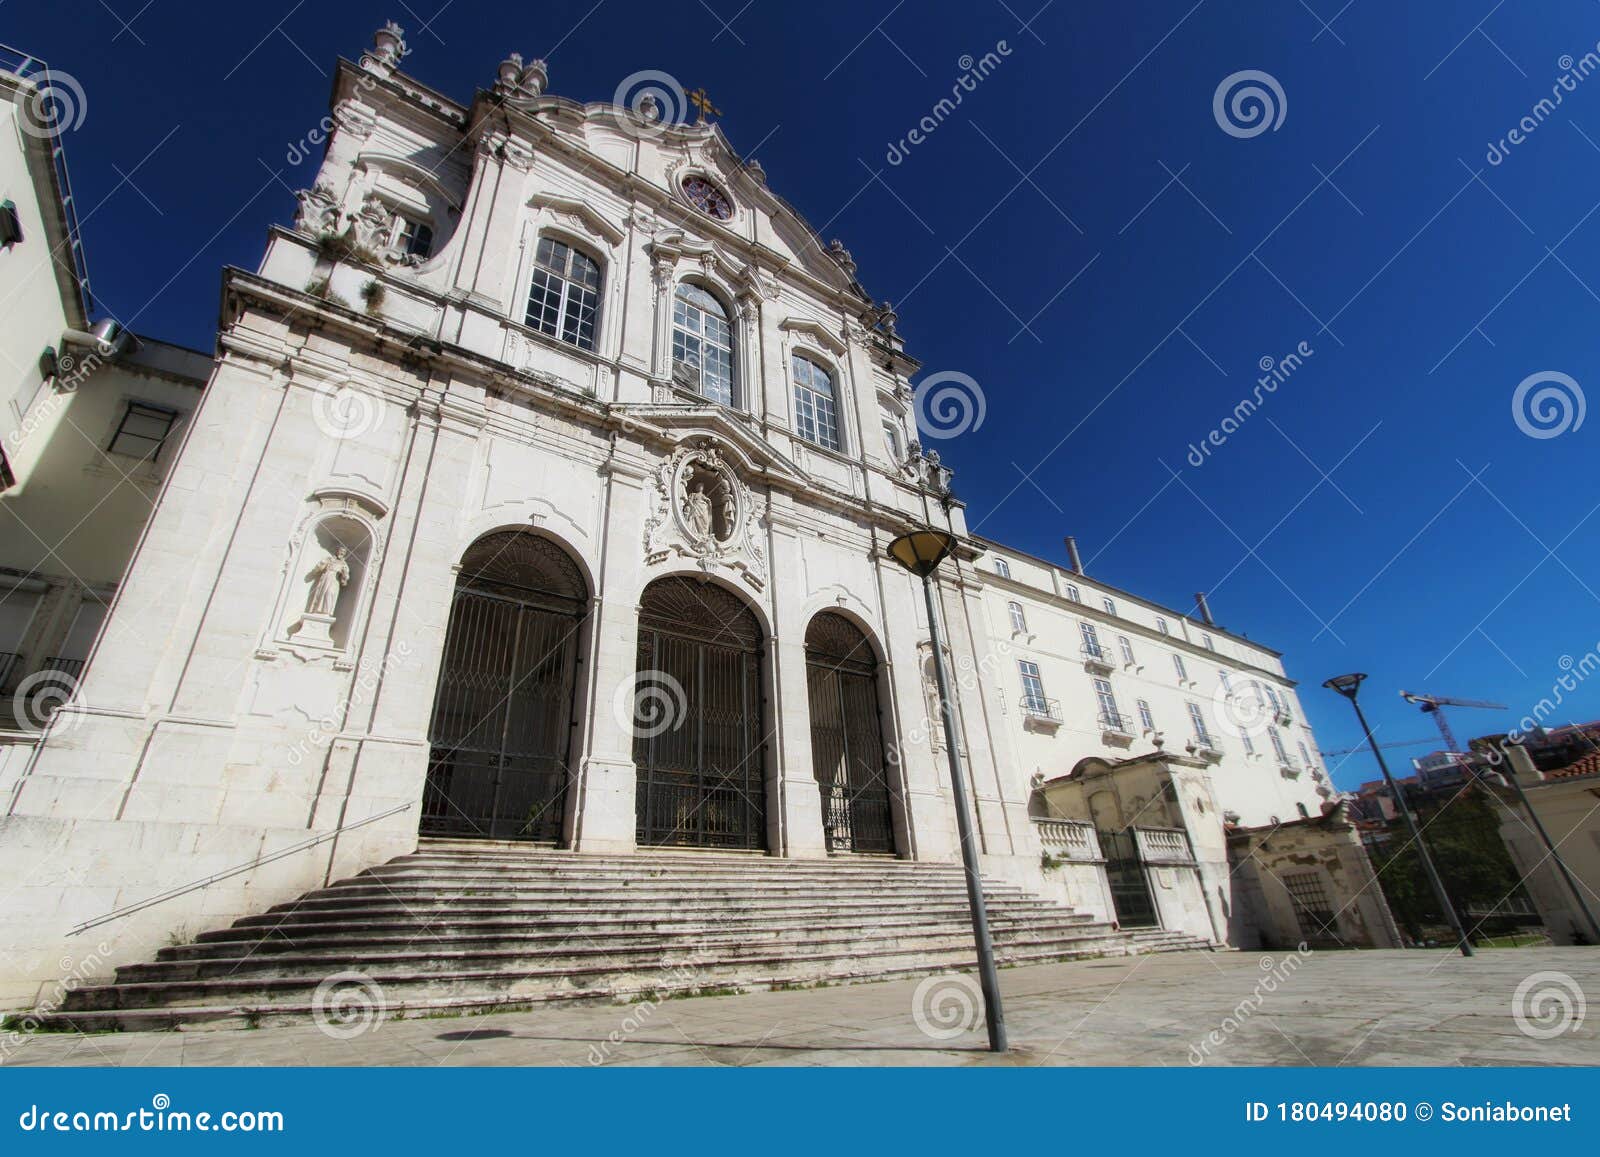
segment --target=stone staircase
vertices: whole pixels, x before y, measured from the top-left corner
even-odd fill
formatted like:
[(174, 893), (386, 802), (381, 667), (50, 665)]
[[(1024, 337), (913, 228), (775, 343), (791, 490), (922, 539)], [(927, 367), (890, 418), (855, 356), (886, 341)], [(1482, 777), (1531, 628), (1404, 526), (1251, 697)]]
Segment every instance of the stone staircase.
[[(40, 1015), (45, 1028), (99, 1031), (251, 1026), (339, 1014), (353, 1007), (387, 1016), (462, 1014), (522, 1008), (549, 1001), (612, 1001), (844, 983), (973, 968), (975, 959), (961, 867), (870, 858), (800, 861), (736, 854), (665, 852), (606, 858), (517, 845), (431, 840), (419, 850), (182, 945), (160, 949), (155, 962), (118, 968), (113, 983), (76, 987), (59, 1011)], [(1202, 939), (1156, 930), (1125, 932), (1009, 885), (985, 882), (998, 958), (1003, 966), (1209, 947)]]

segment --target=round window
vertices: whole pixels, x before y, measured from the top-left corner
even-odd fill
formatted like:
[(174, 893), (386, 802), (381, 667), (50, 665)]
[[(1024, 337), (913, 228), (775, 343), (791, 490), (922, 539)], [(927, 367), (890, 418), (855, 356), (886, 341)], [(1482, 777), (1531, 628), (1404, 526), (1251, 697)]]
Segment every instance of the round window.
[(682, 183), (682, 191), (689, 201), (703, 212), (718, 220), (725, 221), (730, 219), (733, 213), (732, 202), (722, 190), (705, 178), (698, 176), (688, 176)]

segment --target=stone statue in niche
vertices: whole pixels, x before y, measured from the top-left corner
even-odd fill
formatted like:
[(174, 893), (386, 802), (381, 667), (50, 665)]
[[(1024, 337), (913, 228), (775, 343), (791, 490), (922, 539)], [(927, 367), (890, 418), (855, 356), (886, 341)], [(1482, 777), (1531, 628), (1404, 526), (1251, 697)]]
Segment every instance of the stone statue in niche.
[(310, 573), (311, 586), (306, 609), (307, 614), (333, 617), (340, 593), (350, 577), (347, 548), (339, 546), (334, 555), (320, 560)]
[(733, 538), (737, 525), (737, 501), (730, 480), (718, 470), (698, 466), (685, 474), (681, 499), (683, 519), (692, 540), (698, 543), (727, 543)]

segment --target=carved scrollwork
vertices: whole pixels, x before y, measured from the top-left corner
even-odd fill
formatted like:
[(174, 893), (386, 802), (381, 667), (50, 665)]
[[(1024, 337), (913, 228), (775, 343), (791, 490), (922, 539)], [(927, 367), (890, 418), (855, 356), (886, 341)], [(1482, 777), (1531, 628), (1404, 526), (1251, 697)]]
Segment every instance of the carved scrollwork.
[(683, 447), (662, 463), (656, 474), (656, 486), (645, 528), (644, 545), (647, 563), (663, 561), (675, 554), (696, 560), (704, 571), (721, 566), (736, 572), (753, 588), (762, 590), (767, 580), (767, 562), (760, 544), (760, 522), (752, 494), (712, 443)]

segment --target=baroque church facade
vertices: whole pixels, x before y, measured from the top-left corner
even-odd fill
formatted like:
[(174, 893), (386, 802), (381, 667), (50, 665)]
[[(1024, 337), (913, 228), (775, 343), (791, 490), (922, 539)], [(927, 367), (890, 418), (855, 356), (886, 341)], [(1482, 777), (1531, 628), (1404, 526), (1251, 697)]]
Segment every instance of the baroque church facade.
[[(80, 685), (26, 759), (7, 763), (0, 847), (18, 880), (6, 1000), (27, 1005), (87, 925), (118, 964), (143, 957), (179, 927), (199, 932), (417, 849), (420, 838), (518, 841), (613, 857), (679, 847), (795, 859), (880, 856), (948, 863), (959, 859), (946, 758), (951, 741), (962, 755), (985, 874), (1110, 919), (1180, 928), (1209, 943), (1293, 943), (1312, 913), (1353, 943), (1385, 943), (1387, 914), (1340, 811), (1279, 654), (1221, 628), (969, 534), (946, 467), (919, 445), (913, 401), (918, 364), (905, 350), (892, 309), (866, 294), (846, 249), (823, 241), (712, 123), (678, 123), (653, 103), (582, 105), (548, 93), (545, 65), (511, 56), (467, 105), (402, 73), (403, 34), (389, 25), (358, 63), (339, 62), (325, 158), (290, 222), (272, 229), (259, 269), (226, 271), (216, 363)], [(935, 580), (957, 723), (953, 738), (940, 726), (919, 584), (885, 554), (892, 538), (932, 523), (961, 543)], [(1289, 872), (1318, 873), (1321, 903), (1261, 865), (1280, 829), (1292, 836)]]

